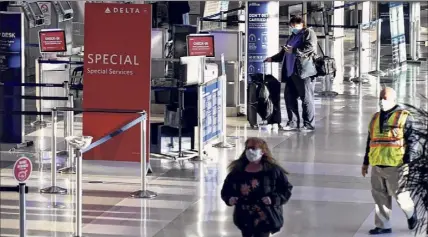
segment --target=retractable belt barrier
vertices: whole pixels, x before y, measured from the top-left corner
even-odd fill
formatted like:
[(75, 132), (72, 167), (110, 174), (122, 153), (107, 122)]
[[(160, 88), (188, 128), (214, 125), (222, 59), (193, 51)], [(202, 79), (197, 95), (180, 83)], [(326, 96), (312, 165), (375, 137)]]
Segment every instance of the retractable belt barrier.
[[(6, 82), (0, 83), (0, 87), (7, 88), (25, 87), (46, 88), (64, 88), (64, 93), (65, 95), (69, 94), (69, 84), (66, 80), (62, 83), (26, 83)], [(3, 116), (14, 115), (37, 116), (41, 119), (32, 123), (32, 125), (39, 124), (43, 126), (47, 125), (43, 120), (43, 116), (47, 116), (51, 114), (50, 112), (41, 111), (41, 105), (38, 111), (30, 111), (22, 110), (24, 111), (9, 110), (5, 109), (0, 111), (0, 115), (1, 114), (5, 115)], [(66, 96), (50, 96), (28, 95), (22, 95), (3, 95), (2, 99), (16, 98), (20, 100), (32, 100), (39, 101), (38, 104), (40, 105), (42, 100), (47, 101), (69, 101), (70, 98)], [(19, 145), (18, 144), (10, 150), (11, 152), (21, 148), (32, 146), (35, 143), (31, 141), (24, 141), (24, 137)], [(21, 133), (25, 134), (25, 130)]]
[(85, 148), (75, 148), (76, 156), (74, 157), (73, 149), (69, 148), (68, 156), (68, 160), (71, 161), (75, 158), (75, 162), (76, 164), (71, 163), (71, 167), (73, 170), (75, 164), (76, 181), (76, 204), (75, 208), (76, 218), (75, 228), (76, 232), (76, 236), (82, 236), (82, 154), (104, 143), (135, 126), (135, 125), (140, 124), (140, 131), (141, 143), (140, 147), (141, 165), (140, 167), (141, 171), (141, 190), (131, 193), (131, 197), (138, 198), (153, 198), (157, 196), (157, 194), (147, 189), (147, 174), (149, 166), (147, 158), (147, 137), (146, 133), (147, 129), (147, 114), (145, 111), (131, 110), (98, 109), (76, 109), (72, 107), (58, 107), (52, 109), (52, 132), (51, 151), (52, 155), (51, 168), (51, 186), (40, 190), (41, 193), (58, 194), (67, 194), (67, 189), (57, 186), (56, 151), (57, 136), (56, 131), (57, 112), (65, 112), (66, 118), (69, 124), (67, 137), (72, 140), (73, 136), (73, 120), (75, 112), (104, 113), (129, 114), (139, 114), (140, 116), (118, 129), (90, 144)]

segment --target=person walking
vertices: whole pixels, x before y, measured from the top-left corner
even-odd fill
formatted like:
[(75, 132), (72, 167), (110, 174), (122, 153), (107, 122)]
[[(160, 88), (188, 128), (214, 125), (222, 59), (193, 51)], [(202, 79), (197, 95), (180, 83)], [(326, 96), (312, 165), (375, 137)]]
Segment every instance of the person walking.
[(380, 94), (380, 105), (381, 111), (374, 114), (369, 125), (369, 132), (366, 151), (362, 168), (362, 174), (364, 177), (368, 174), (369, 164), (372, 168), (371, 171), (371, 191), (376, 205), (375, 212), (375, 228), (369, 231), (370, 235), (386, 234), (392, 232), (390, 221), (390, 216), (392, 209), (392, 196), (396, 199), (400, 207), (406, 215), (409, 229), (412, 230), (417, 226), (417, 214), (414, 203), (405, 184), (407, 180), (408, 170), (408, 164), (416, 153), (417, 147), (417, 142), (413, 136), (412, 125), (412, 117), (409, 112), (396, 104), (396, 92), (391, 88), (387, 87), (382, 90)]
[(229, 165), (229, 173), (224, 182), (221, 192), (221, 199), (229, 206), (235, 206), (235, 210), (233, 216), (234, 223), (241, 231), (243, 237), (267, 237), (274, 233), (279, 232), (283, 225), (283, 213), (282, 206), (288, 201), (291, 196), (292, 186), (288, 181), (286, 171), (278, 165), (272, 156), (267, 144), (265, 141), (259, 138), (249, 138), (245, 143), (245, 149), (241, 156)]
[(265, 62), (282, 62), (282, 81), (286, 83), (284, 94), (288, 119), (287, 125), (282, 128), (287, 131), (300, 129), (300, 118), (298, 104), (298, 97), (302, 102), (302, 112), (303, 126), (300, 131), (312, 131), (315, 129), (314, 122), (315, 109), (314, 104), (314, 89), (313, 78), (317, 73), (313, 58), (317, 53), (317, 37), (315, 32), (311, 29), (305, 27), (304, 19), (300, 16), (292, 16), (289, 23), (292, 32), (286, 44), (279, 53), (266, 59)]

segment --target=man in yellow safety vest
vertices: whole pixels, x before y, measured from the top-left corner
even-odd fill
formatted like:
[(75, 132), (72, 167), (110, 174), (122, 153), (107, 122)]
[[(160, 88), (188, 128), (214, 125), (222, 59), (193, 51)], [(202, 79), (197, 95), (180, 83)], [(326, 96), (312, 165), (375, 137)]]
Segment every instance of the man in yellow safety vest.
[(390, 216), (392, 209), (392, 196), (396, 199), (400, 207), (404, 212), (408, 220), (408, 229), (413, 230), (417, 224), (417, 214), (415, 210), (415, 206), (409, 192), (404, 188), (408, 172), (408, 164), (415, 152), (417, 142), (414, 137), (412, 131), (412, 117), (408, 111), (399, 107), (396, 102), (396, 92), (391, 88), (387, 87), (382, 90), (380, 94), (380, 105), (381, 111), (374, 114), (369, 125), (369, 132), (366, 151), (362, 168), (362, 175), (365, 177), (368, 172), (369, 165), (372, 166), (371, 177), (372, 195), (376, 204), (375, 209), (375, 228), (369, 231), (369, 235), (374, 235), (391, 233)]

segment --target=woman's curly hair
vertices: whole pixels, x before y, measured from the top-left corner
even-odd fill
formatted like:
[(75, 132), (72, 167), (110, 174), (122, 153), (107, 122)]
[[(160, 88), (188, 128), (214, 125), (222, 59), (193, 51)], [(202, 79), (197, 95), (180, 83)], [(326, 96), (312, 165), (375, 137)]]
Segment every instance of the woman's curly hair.
[(405, 188), (410, 191), (415, 204), (419, 220), (416, 229), (415, 234), (422, 233), (428, 233), (427, 219), (428, 211), (428, 111), (411, 105), (406, 105), (407, 109), (410, 111), (414, 118), (413, 130), (413, 134), (419, 143), (418, 146), (415, 157), (409, 164), (409, 171), (407, 183)]

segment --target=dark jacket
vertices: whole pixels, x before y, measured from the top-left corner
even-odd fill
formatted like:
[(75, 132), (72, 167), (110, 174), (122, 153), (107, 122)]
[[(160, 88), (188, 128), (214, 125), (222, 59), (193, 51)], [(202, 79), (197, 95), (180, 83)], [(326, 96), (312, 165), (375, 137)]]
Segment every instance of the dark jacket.
[[(404, 156), (403, 157), (403, 164), (407, 164), (415, 158), (414, 156), (417, 156), (417, 149), (418, 142), (414, 135), (413, 126), (413, 120), (412, 116), (408, 116), (405, 123), (404, 132), (404, 139), (406, 147)], [(400, 106), (397, 105), (391, 109), (387, 111), (380, 111), (380, 115), (379, 119), (380, 125), (379, 127), (382, 131), (383, 127), (384, 121), (389, 119), (390, 117), (395, 111), (402, 110)], [(363, 165), (369, 165), (369, 161), (370, 143), (371, 139), (370, 138), (370, 134), (368, 134), (366, 149)]]
[[(264, 196), (268, 196), (272, 201), (272, 205), (264, 205), (264, 210), (270, 220), (269, 232), (274, 233), (278, 232), (282, 227), (284, 222), (283, 219), (283, 215), (282, 206), (290, 199), (293, 186), (289, 183), (286, 175), (282, 169), (278, 166), (264, 165), (263, 171), (263, 188)], [(244, 170), (235, 170), (228, 174), (224, 182), (221, 192), (221, 199), (230, 207), (229, 200), (232, 197), (241, 197), (239, 186)], [(235, 208), (233, 219), (234, 219), (234, 223), (240, 230), (245, 230), (245, 223), (241, 222), (243, 215), (240, 208)], [(239, 206), (239, 199), (237, 204)]]
[[(302, 67), (302, 61), (308, 57), (312, 57), (316, 56), (317, 52), (317, 48), (318, 40), (315, 32), (310, 28), (304, 28), (304, 41), (301, 47), (297, 48), (293, 48), (293, 52), (296, 56), (295, 74), (300, 77), (307, 69)], [(271, 56), (272, 62), (282, 62), (282, 80), (283, 82), (287, 80), (287, 72), (285, 58), (285, 50), (281, 47), (281, 51), (275, 55)], [(288, 43), (293, 37), (297, 37), (293, 33), (287, 41)]]

